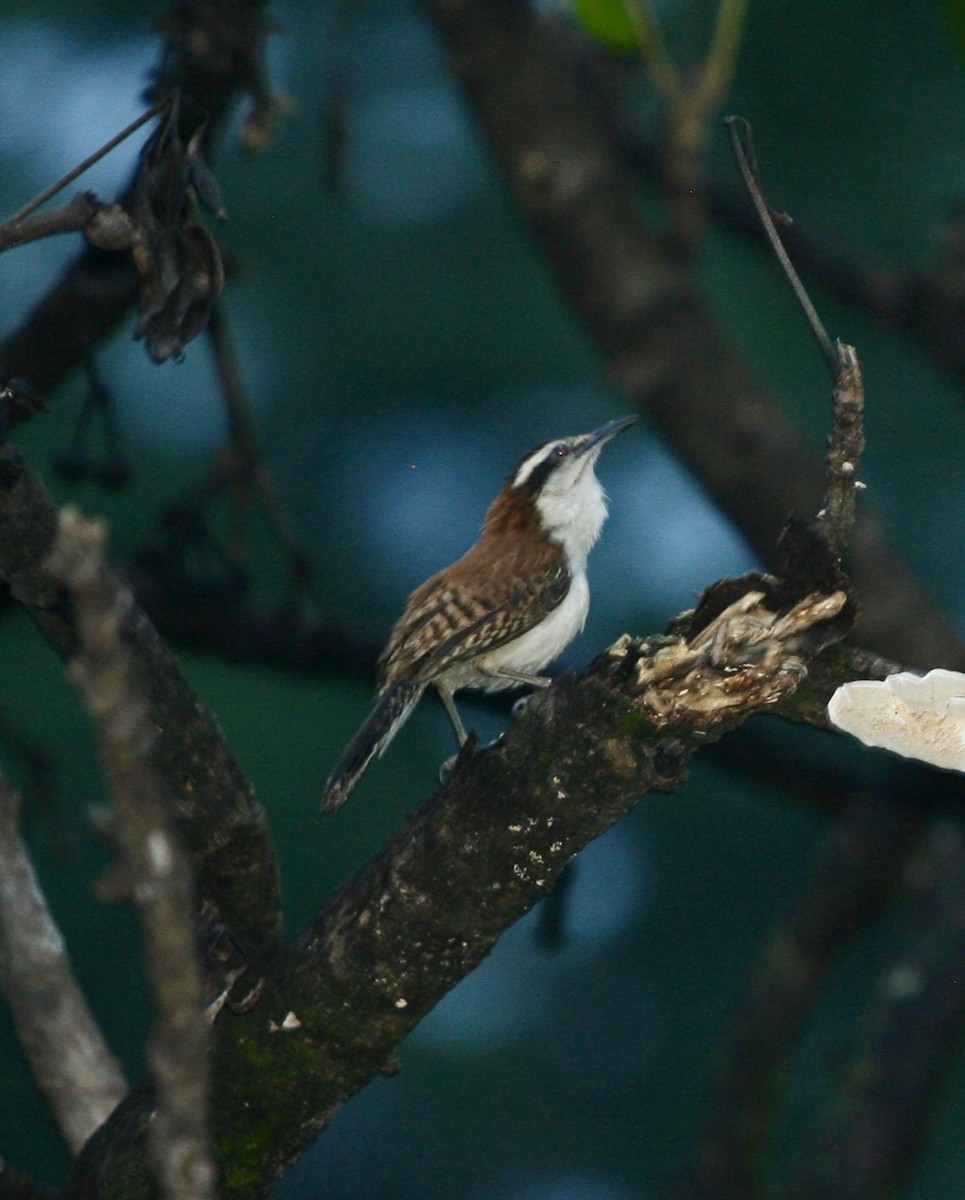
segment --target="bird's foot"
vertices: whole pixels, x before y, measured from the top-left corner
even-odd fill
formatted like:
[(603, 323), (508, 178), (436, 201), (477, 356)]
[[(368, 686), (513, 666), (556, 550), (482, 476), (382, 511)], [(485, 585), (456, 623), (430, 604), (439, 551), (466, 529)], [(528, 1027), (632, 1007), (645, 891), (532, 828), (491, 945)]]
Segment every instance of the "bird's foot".
[(470, 732), (461, 744), (457, 753), (443, 762), (439, 769), (439, 776), (440, 784), (447, 783), (453, 772), (461, 760), (472, 756), (476, 752), (478, 741), (477, 736), (474, 732)]

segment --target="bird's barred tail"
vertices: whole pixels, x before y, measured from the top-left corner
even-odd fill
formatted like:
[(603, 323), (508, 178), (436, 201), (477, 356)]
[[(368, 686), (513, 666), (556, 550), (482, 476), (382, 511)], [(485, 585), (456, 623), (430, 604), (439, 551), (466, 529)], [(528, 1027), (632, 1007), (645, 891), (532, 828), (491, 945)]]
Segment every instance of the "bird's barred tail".
[(380, 696), (373, 710), (340, 757), (326, 784), (322, 806), (322, 812), (334, 811), (345, 802), (373, 758), (382, 754), (419, 700), (424, 690), (424, 685), (394, 684), (387, 688)]

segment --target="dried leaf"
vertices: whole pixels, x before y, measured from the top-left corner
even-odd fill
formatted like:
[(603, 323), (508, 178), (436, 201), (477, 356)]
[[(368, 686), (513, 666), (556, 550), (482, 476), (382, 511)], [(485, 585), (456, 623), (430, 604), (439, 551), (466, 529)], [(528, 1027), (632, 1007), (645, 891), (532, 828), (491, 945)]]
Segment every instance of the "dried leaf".
[(181, 354), (186, 344), (205, 328), (213, 303), (224, 286), (224, 270), (217, 244), (202, 222), (199, 198), (220, 217), (226, 216), (218, 185), (202, 156), (200, 130), (185, 148), (177, 129), (177, 105), (173, 104), (143, 149), (131, 215), (137, 235), (131, 252), (141, 279), (140, 315), (134, 337), (144, 340), (149, 354), (158, 363)]

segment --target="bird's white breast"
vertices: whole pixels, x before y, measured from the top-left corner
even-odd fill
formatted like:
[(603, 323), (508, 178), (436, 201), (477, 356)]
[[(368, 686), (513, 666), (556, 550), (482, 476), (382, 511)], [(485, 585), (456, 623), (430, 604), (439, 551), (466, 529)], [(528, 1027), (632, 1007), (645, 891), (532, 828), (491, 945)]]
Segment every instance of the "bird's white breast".
[(589, 608), (589, 587), (585, 570), (579, 570), (574, 573), (569, 591), (563, 601), (538, 624), (519, 637), (480, 659), (480, 665), (494, 669), (533, 674), (556, 658), (583, 628)]

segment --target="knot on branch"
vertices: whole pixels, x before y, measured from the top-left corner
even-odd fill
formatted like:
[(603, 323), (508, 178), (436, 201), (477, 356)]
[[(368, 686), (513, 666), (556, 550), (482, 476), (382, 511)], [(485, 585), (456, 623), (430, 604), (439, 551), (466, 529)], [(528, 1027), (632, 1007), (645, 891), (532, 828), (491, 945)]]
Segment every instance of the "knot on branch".
[(597, 668), (605, 673), (618, 672), (628, 693), (657, 729), (675, 725), (706, 733), (790, 696), (807, 673), (807, 662), (827, 644), (844, 633), (836, 620), (848, 607), (848, 594), (842, 589), (829, 594), (813, 593), (784, 611), (771, 610), (764, 591), (752, 590), (735, 600), (695, 634), (643, 640), (624, 635), (598, 660)]
[[(84, 233), (88, 241), (97, 248), (107, 251), (120, 251), (130, 249), (137, 240), (138, 232), (132, 218), (119, 203), (104, 204), (98, 202), (84, 228)], [(94, 199), (91, 193), (86, 193), (90, 198)]]

